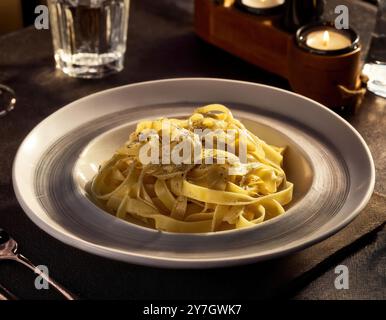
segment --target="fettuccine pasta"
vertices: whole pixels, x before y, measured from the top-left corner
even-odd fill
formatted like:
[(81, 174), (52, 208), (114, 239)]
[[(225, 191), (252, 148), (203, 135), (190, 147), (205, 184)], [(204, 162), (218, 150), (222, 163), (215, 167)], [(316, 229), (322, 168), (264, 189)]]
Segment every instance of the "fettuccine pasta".
[[(243, 228), (256, 225), (285, 213), (284, 206), (292, 200), (293, 184), (288, 181), (282, 166), (284, 148), (269, 145), (246, 129), (225, 106), (215, 104), (197, 108), (190, 117), (183, 119), (169, 119), (145, 120), (138, 123), (136, 131), (131, 134), (128, 141), (116, 151), (112, 158), (101, 166), (99, 171), (92, 181), (89, 192), (92, 200), (105, 210), (121, 219), (142, 224), (163, 231), (185, 233), (200, 233)], [(159, 152), (148, 161), (143, 161), (143, 156), (148, 160), (150, 147)], [(227, 141), (227, 149), (220, 148), (222, 141)], [(175, 157), (181, 161), (177, 164), (172, 161), (173, 153)], [(191, 150), (195, 151), (181, 156), (183, 150)], [(213, 144), (206, 143), (210, 137)], [(168, 138), (169, 146), (165, 143)]]

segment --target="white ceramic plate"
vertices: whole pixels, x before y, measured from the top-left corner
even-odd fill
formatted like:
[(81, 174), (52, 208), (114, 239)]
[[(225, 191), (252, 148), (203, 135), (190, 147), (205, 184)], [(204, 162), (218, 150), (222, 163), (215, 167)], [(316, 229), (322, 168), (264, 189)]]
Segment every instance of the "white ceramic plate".
[[(130, 85), (101, 92), (78, 100), (54, 113), (32, 130), (20, 147), (14, 163), (13, 174), (14, 189), (20, 204), (32, 221), (48, 233), (65, 243), (95, 254), (128, 262), (155, 266), (181, 268), (200, 268), (241, 264), (271, 258), (305, 248), (332, 235), (350, 222), (368, 202), (373, 190), (375, 177), (373, 159), (362, 137), (344, 120), (323, 106), (307, 98), (282, 90), (262, 85), (230, 80), (195, 78), (154, 81)], [(222, 103), (231, 108), (235, 115), (251, 130), (271, 144), (288, 147), (285, 163), (285, 168), (290, 181), (295, 183), (294, 199), (286, 214), (254, 227), (241, 230), (202, 234), (177, 234), (161, 232), (122, 221), (102, 211), (87, 199), (84, 187), (96, 172), (99, 164), (110, 157), (113, 151), (125, 140), (137, 121), (144, 118), (187, 115), (196, 107), (208, 103)]]

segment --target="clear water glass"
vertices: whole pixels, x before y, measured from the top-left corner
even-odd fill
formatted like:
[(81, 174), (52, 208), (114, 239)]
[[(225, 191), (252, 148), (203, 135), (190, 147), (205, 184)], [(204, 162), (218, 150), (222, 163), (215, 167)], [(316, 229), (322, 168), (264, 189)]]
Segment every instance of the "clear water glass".
[(130, 0), (48, 0), (50, 16), (50, 22), (55, 54), (56, 67), (68, 75), (81, 78), (101, 78), (110, 74), (118, 72), (122, 70), (124, 66), (124, 56), (126, 49), (127, 32), (128, 24)]
[(386, 0), (378, 0), (378, 7), (377, 18), (375, 28), (372, 37), (369, 52), (364, 66), (363, 73), (369, 77), (369, 81), (367, 85), (368, 89), (375, 94), (386, 98)]

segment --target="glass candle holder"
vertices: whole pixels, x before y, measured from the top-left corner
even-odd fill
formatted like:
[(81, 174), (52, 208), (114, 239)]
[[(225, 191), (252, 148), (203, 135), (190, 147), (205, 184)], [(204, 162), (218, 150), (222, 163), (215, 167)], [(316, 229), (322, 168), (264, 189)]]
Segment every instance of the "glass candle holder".
[(359, 46), (359, 35), (352, 29), (347, 29), (337, 30), (331, 22), (315, 22), (302, 27), (296, 32), (296, 41), (298, 46), (304, 50), (314, 54), (334, 56), (351, 52), (356, 50)]
[(324, 0), (312, 0), (314, 1), (306, 0), (286, 0), (285, 4), (284, 13), (282, 24), (284, 29), (288, 31), (293, 32), (299, 28), (309, 23), (319, 21), (322, 14), (324, 10), (325, 2)]
[(274, 15), (282, 13), (284, 8), (285, 0), (237, 0), (236, 3), (238, 8), (256, 15)]

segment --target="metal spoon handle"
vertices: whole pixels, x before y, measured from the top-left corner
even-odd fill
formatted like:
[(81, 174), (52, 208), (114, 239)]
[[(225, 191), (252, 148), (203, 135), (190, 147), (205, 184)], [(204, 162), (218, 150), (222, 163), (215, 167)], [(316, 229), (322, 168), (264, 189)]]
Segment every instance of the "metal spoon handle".
[(59, 284), (39, 269), (30, 261), (27, 258), (20, 254), (16, 254), (15, 256), (14, 254), (14, 260), (24, 265), (33, 271), (40, 276), (56, 289), (59, 292), (68, 300), (77, 300), (77, 297)]
[(14, 109), (16, 102), (16, 97), (15, 93), (12, 89), (7, 86), (0, 84), (0, 118), (5, 116), (6, 115), (11, 111)]
[(18, 300), (18, 298), (12, 293), (1, 284), (0, 285), (0, 300)]

